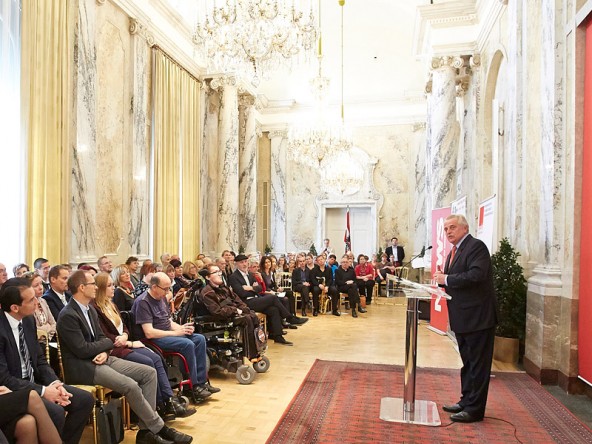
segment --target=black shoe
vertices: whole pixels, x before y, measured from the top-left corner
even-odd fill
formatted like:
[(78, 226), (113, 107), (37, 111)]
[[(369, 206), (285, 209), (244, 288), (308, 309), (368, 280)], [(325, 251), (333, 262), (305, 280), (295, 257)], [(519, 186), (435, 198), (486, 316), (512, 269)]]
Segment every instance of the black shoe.
[(357, 318), (358, 316), (358, 315), (355, 308), (352, 307), (351, 312), (352, 317)]
[(196, 413), (196, 409), (191, 407), (188, 405), (182, 402), (177, 398), (172, 397), (169, 402), (172, 404), (176, 417), (182, 418), (190, 416)]
[(361, 306), (359, 306), (358, 311), (361, 313), (366, 313), (367, 311), (366, 309)]
[(174, 441), (169, 440), (165, 438), (146, 429), (142, 429), (137, 432), (136, 437), (136, 444), (174, 444)]
[(301, 316), (306, 318), (307, 316), (306, 310), (304, 307), (301, 311)]
[(319, 315), (319, 311), (318, 310), (314, 310), (313, 312), (313, 316), (316, 317)]
[(211, 393), (204, 384), (201, 385), (195, 385), (193, 388), (193, 393), (195, 397), (199, 400), (203, 400), (211, 396)]
[(213, 393), (217, 393), (221, 391), (221, 389), (216, 387), (212, 386), (209, 381), (206, 381), (205, 385), (208, 391), (213, 394)]
[(283, 335), (287, 335), (288, 333), (288, 332), (284, 330), (283, 329), (281, 334)]
[(442, 409), (446, 412), (451, 413), (458, 413), (464, 410), (464, 407), (463, 407), (457, 403), (456, 404), (450, 405), (443, 405)]
[(366, 305), (371, 305), (372, 301), (371, 300), (367, 300)]
[(290, 324), (289, 323), (287, 328), (292, 329), (296, 329), (298, 328), (297, 325)]
[(341, 316), (341, 313), (338, 311), (334, 311), (331, 313), (335, 316)]
[(461, 412), (453, 414), (450, 417), (451, 420), (455, 422), (469, 423), (482, 421), (483, 417), (474, 416), (469, 413), (465, 411), (461, 411)]
[(286, 340), (285, 339), (283, 336), (280, 335), (273, 338), (276, 344), (277, 343), (284, 345), (292, 346), (293, 344), (293, 343)]
[(168, 427), (165, 424), (158, 434), (159, 436), (173, 442), (177, 444), (188, 444), (193, 441), (193, 437), (178, 431), (176, 429)]
[(176, 414), (175, 409), (173, 405), (170, 400), (162, 404), (157, 405), (157, 411), (158, 415), (162, 418), (164, 422), (168, 422), (173, 420), (176, 419)]
[(295, 316), (290, 317), (288, 320), (291, 324), (300, 325), (304, 324), (304, 323), (308, 322), (308, 318), (299, 318)]

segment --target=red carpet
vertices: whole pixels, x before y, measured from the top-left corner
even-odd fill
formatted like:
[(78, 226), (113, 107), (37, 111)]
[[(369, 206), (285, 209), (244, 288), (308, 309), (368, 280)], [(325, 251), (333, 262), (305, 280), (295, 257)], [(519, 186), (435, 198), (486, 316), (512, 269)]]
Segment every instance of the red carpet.
[(431, 427), (387, 422), (379, 419), (381, 397), (402, 397), (403, 369), (399, 366), (325, 361), (317, 360), (314, 364), (294, 398), (266, 443), (414, 443), (432, 442), (441, 443), (592, 443), (592, 432), (545, 390), (527, 375), (522, 373), (497, 373), (491, 381), (486, 416), (483, 422), (469, 424), (451, 423), (449, 415), (441, 409), (441, 405), (457, 402), (460, 391), (460, 379), (458, 370), (419, 368), (417, 374), (416, 399), (435, 401), (438, 405), (442, 427)]

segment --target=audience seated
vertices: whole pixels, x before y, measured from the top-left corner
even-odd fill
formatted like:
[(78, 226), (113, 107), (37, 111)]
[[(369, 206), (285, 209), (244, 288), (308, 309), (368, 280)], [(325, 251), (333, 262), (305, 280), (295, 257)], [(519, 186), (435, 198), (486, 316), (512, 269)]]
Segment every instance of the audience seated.
[(226, 320), (232, 320), (235, 325), (244, 326), (244, 334), (246, 338), (247, 357), (254, 362), (259, 357), (255, 336), (254, 328), (259, 325), (259, 320), (255, 312), (250, 310), (248, 306), (229, 288), (222, 283), (222, 272), (217, 265), (211, 264), (199, 272), (208, 281), (201, 293), (202, 299), (206, 307), (211, 314)]
[(68, 290), (68, 285), (69, 269), (63, 265), (55, 265), (49, 270), (48, 277), (49, 275), (50, 288), (46, 290), (43, 296), (55, 320), (57, 321), (60, 312), (65, 306), (71, 298), (71, 295)]
[(139, 430), (136, 437), (136, 443), (188, 443), (192, 441), (191, 437), (166, 426), (156, 411), (156, 400), (157, 380), (156, 371), (151, 367), (122, 359), (109, 355), (114, 346), (113, 342), (105, 336), (100, 326), (97, 313), (94, 307), (89, 304), (96, 298), (96, 284), (92, 275), (79, 269), (68, 279), (68, 286), (73, 296), (58, 318), (57, 327), (60, 340), (64, 366), (67, 379), (76, 384), (94, 385), (98, 384), (116, 391), (124, 395), (132, 408), (139, 418)]
[[(27, 264), (23, 263), (19, 263), (13, 267), (13, 276), (16, 277), (22, 277), (24, 273), (29, 272), (30, 270), (29, 266)], [(0, 263), (0, 269), (3, 267)], [(1, 281), (1, 276), (0, 279)], [(1, 287), (1, 282), (0, 285)]]
[(193, 324), (180, 325), (172, 321), (167, 306), (166, 295), (169, 291), (171, 283), (166, 273), (158, 272), (151, 277), (149, 289), (141, 296), (136, 299), (132, 308), (137, 326), (141, 325), (144, 335), (165, 351), (181, 352), (187, 361), (189, 367), (191, 380), (195, 397), (200, 400), (204, 400), (221, 389), (213, 387), (207, 380), (206, 367), (206, 343), (203, 335), (195, 334)]
[(366, 300), (366, 304), (371, 305), (373, 289), (375, 282), (375, 270), (371, 263), (368, 262), (368, 256), (361, 254), (358, 257), (358, 264), (355, 268), (357, 283), (360, 296), (365, 296)]
[(246, 255), (239, 254), (235, 259), (235, 264), (237, 268), (229, 278), (229, 283), (232, 289), (243, 301), (250, 309), (259, 312), (266, 314), (270, 333), (269, 337), (277, 343), (285, 345), (292, 345), (292, 343), (283, 338), (282, 319), (286, 319), (291, 324), (297, 325), (306, 322), (292, 315), (279, 300), (277, 296), (269, 294), (259, 295), (261, 288), (257, 283), (254, 276), (248, 272), (248, 259)]
[(356, 309), (357, 307), (361, 313), (367, 312), (359, 304), (359, 294), (356, 282), (356, 277), (354, 269), (351, 265), (351, 260), (348, 254), (345, 254), (341, 260), (341, 266), (335, 271), (335, 284), (340, 293), (347, 293), (349, 303), (351, 307), (351, 311), (352, 317), (356, 318), (358, 317)]
[(119, 265), (113, 269), (110, 275), (115, 286), (115, 291), (113, 299), (114, 303), (120, 311), (130, 311), (134, 301), (134, 291), (135, 287), (131, 281), (131, 275), (127, 266), (125, 265)]
[(37, 273), (41, 276), (43, 282), (44, 292), (50, 288), (49, 277), (49, 273), (51, 266), (48, 260), (44, 258), (40, 257), (34, 261), (34, 268)]
[(304, 256), (298, 256), (297, 261), (298, 267), (292, 273), (292, 291), (300, 293), (302, 299), (301, 306), (301, 316), (305, 317), (307, 316), (306, 309), (310, 299), (310, 294), (312, 291), (313, 301), (313, 316), (318, 316), (319, 306), (319, 300), (320, 290), (317, 282), (313, 275), (311, 269), (306, 264), (306, 260)]
[(7, 281), (8, 277), (8, 276), (5, 264), (0, 263), (0, 288), (1, 288), (3, 284)]
[(183, 295), (191, 286), (192, 280), (187, 279), (183, 276), (183, 267), (181, 261), (176, 259), (171, 259), (169, 263), (175, 268), (175, 276), (173, 284), (173, 296), (176, 297), (180, 291)]
[[(314, 267), (313, 272), (312, 271), (313, 276), (317, 282), (321, 294), (326, 293), (330, 296), (332, 303), (332, 314), (339, 317), (341, 314), (339, 310), (339, 292), (334, 283), (332, 270), (327, 266), (325, 264), (325, 259), (323, 255), (317, 257), (315, 269)], [(320, 278), (324, 278), (324, 283), (322, 283)]]
[(38, 342), (35, 321), (32, 315), (37, 307), (37, 299), (30, 280), (25, 278), (13, 278), (7, 281), (0, 292), (0, 303), (2, 310), (0, 318), (0, 384), (14, 391), (26, 389), (35, 391), (41, 396), (51, 419), (64, 442), (75, 444), (79, 442), (85, 425), (94, 405), (94, 399), (88, 392), (62, 383), (46, 360), (45, 353)]
[(32, 288), (34, 290), (38, 305), (37, 306), (34, 315), (37, 329), (45, 331), (50, 341), (54, 338), (56, 331), (56, 321), (52, 314), (46, 301), (43, 297), (43, 289), (41, 277), (35, 272), (27, 272), (23, 277), (29, 280)]
[(157, 410), (159, 414), (165, 421), (174, 419), (178, 416), (185, 417), (195, 413), (195, 409), (187, 409), (173, 397), (173, 392), (161, 357), (138, 340), (130, 340), (129, 332), (121, 317), (119, 309), (113, 302), (115, 286), (111, 277), (105, 273), (100, 273), (94, 277), (97, 288), (95, 300), (90, 303), (96, 309), (100, 326), (103, 332), (115, 345), (109, 355), (150, 366), (156, 370), (158, 383), (156, 396)]
[(101, 256), (97, 261), (98, 271), (101, 272), (111, 273), (113, 270), (113, 265), (111, 259), (110, 259), (106, 256)]
[(140, 271), (140, 267), (138, 258), (134, 256), (129, 256), (126, 261), (125, 264), (128, 268), (130, 275), (131, 281), (134, 287), (140, 283), (141, 277), (139, 271)]
[[(31, 389), (22, 389), (13, 391), (5, 386), (0, 386), (0, 443), (7, 442), (53, 444), (61, 444), (62, 440), (56, 428), (48, 414), (47, 410), (38, 393)], [(4, 439), (5, 435), (10, 441)]]

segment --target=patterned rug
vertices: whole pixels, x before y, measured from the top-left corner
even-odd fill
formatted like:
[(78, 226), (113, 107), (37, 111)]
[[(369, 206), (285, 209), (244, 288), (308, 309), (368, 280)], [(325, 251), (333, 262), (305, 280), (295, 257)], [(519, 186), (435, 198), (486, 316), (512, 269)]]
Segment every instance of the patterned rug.
[(448, 443), (592, 443), (592, 432), (541, 386), (524, 373), (495, 373), (490, 384), (488, 403), (485, 421), (469, 424), (451, 423), (448, 414), (441, 409), (441, 405), (457, 402), (460, 390), (459, 370), (420, 368), (417, 372), (416, 399), (435, 401), (438, 406), (442, 427), (433, 427), (387, 422), (379, 419), (381, 397), (402, 397), (403, 385), (403, 368), (399, 366), (328, 361), (317, 360), (266, 443), (421, 443), (425, 442)]

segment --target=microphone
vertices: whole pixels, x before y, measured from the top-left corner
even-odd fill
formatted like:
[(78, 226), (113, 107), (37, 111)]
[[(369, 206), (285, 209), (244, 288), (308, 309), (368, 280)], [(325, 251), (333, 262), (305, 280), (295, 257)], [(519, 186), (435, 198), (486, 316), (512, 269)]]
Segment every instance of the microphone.
[(426, 246), (423, 246), (421, 251), (419, 255), (417, 257), (423, 258), (428, 250), (432, 249), (432, 246), (424, 247)]

